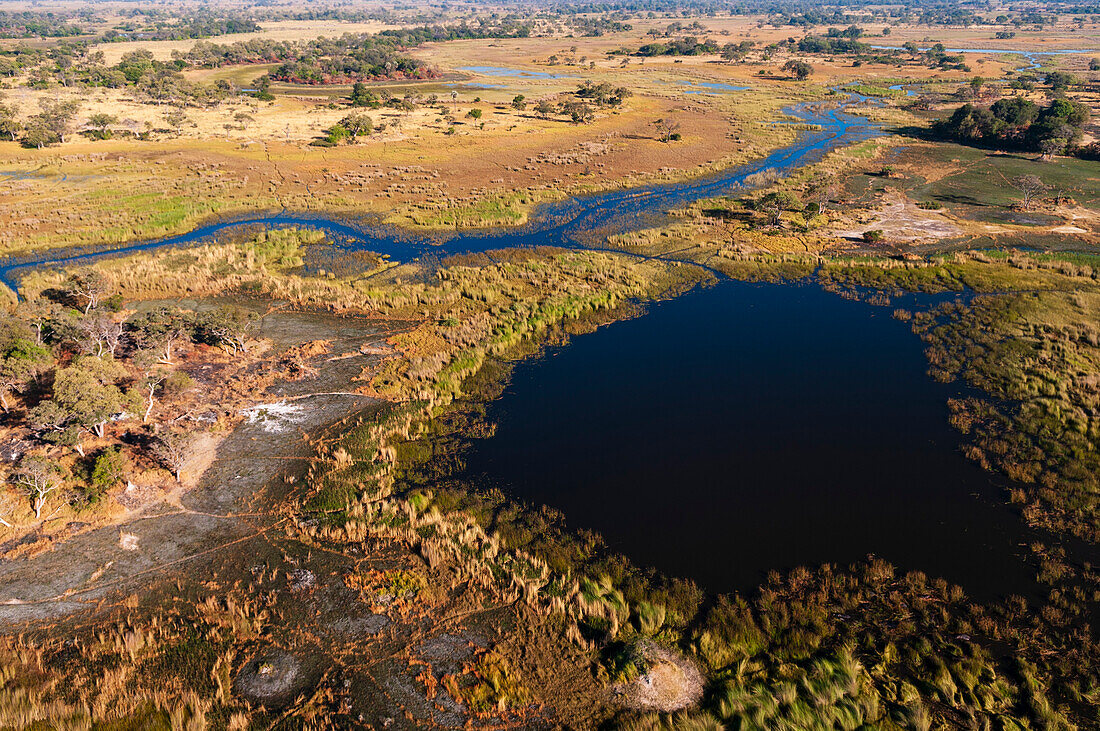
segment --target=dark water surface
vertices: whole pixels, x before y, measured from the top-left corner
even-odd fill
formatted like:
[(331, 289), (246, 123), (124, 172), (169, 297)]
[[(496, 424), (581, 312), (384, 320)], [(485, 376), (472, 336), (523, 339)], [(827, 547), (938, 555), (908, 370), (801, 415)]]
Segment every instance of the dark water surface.
[(872, 553), (906, 570), (921, 570), (961, 585), (978, 599), (1035, 592), (1034, 573), (1023, 557), (1028, 534), (987, 475), (958, 452), (959, 436), (949, 425), (946, 401), (953, 389), (928, 378), (920, 340), (886, 308), (849, 301), (811, 286), (756, 285), (730, 281), (656, 305), (643, 317), (607, 326), (537, 360), (520, 364), (502, 398), (490, 405), (489, 417), (499, 425), (494, 437), (477, 442), (468, 458), (468, 477), (521, 500), (562, 510), (571, 529), (594, 529), (638, 564), (697, 581), (710, 590), (752, 590), (769, 570), (829, 562), (845, 566)]

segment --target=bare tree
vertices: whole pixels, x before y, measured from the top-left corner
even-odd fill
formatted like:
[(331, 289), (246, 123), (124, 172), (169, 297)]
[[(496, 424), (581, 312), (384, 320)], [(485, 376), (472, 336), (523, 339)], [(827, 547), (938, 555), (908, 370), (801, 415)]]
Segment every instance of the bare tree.
[(42, 509), (49, 495), (61, 487), (61, 469), (56, 461), (37, 456), (32, 456), (22, 459), (14, 475), (14, 479), (32, 501), (36, 520), (40, 520)]
[(153, 409), (156, 403), (156, 397), (157, 391), (170, 375), (170, 371), (157, 365), (155, 353), (145, 351), (134, 358), (135, 364), (144, 368), (144, 373), (139, 385), (145, 399), (145, 410), (143, 416), (143, 423), (148, 423)]
[(150, 449), (153, 455), (166, 467), (172, 471), (177, 482), (181, 481), (182, 470), (191, 457), (198, 434), (181, 429), (177, 429), (160, 434)]
[(89, 270), (75, 275), (68, 281), (67, 289), (73, 296), (86, 302), (84, 310), (85, 314), (98, 307), (100, 302), (110, 291), (110, 283), (106, 276), (95, 270)]
[(824, 213), (832, 202), (836, 199), (839, 194), (839, 186), (835, 179), (830, 177), (818, 179), (812, 182), (809, 187), (809, 192), (812, 199), (815, 199), (818, 204), (820, 212)]
[(12, 499), (11, 490), (0, 490), (0, 525), (10, 528), (14, 527), (12, 523), (7, 520), (7, 516), (11, 515), (17, 508)]
[(1017, 176), (1011, 179), (1010, 184), (1022, 195), (1022, 204), (1025, 211), (1030, 211), (1033, 202), (1036, 196), (1049, 189), (1049, 188), (1038, 176), (1029, 174)]
[(123, 322), (117, 321), (105, 312), (96, 311), (86, 315), (78, 321), (78, 330), (80, 334), (79, 345), (84, 352), (100, 357), (108, 353), (114, 356), (120, 343), (125, 327)]
[(653, 124), (657, 129), (660, 141), (667, 142), (676, 139), (681, 126), (679, 122), (669, 118), (657, 119)]

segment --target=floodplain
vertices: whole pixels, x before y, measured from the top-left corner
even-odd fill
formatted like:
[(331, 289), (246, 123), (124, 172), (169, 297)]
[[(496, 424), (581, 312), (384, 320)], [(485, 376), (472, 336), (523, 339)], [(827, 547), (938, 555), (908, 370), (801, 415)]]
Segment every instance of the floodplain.
[(1087, 728), (1100, 723), (1097, 404), (1100, 373), (1098, 225), (1100, 31), (1088, 9), (774, 5), (723, 7), (438, 6), (83, 3), (0, 4), (0, 271), (9, 298), (0, 341), (0, 726), (7, 728)]

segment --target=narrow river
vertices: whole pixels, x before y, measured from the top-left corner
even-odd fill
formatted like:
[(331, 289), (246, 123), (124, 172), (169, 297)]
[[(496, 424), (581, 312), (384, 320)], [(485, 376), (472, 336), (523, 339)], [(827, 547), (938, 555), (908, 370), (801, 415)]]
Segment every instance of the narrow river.
[(576, 197), (537, 208), (529, 224), (518, 228), (463, 232), (440, 241), (438, 237), (418, 235), (397, 227), (362, 225), (342, 219), (289, 212), (242, 217), (205, 225), (185, 234), (97, 252), (54, 250), (9, 259), (0, 263), (0, 281), (15, 289), (22, 272), (35, 267), (90, 263), (97, 258), (204, 242), (224, 233), (252, 228), (306, 227), (324, 231), (335, 247), (387, 254), (398, 260), (410, 260), (426, 253), (443, 255), (527, 246), (584, 246), (586, 234), (635, 230), (658, 223), (668, 211), (700, 199), (723, 195), (739, 189), (752, 174), (771, 169), (783, 174), (816, 160), (832, 149), (881, 134), (880, 130), (865, 118), (847, 112), (846, 107), (873, 101), (855, 94), (845, 94), (833, 102), (803, 103), (785, 110), (790, 122), (817, 127), (800, 134), (794, 144), (776, 150), (760, 160), (686, 181), (611, 191)]

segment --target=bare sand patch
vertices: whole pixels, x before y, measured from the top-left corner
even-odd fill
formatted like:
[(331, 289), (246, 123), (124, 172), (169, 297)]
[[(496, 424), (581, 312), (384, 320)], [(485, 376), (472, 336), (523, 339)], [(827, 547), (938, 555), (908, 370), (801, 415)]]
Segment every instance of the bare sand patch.
[(913, 243), (924, 241), (933, 241), (962, 234), (963, 230), (943, 214), (933, 210), (920, 209), (915, 202), (896, 193), (891, 198), (873, 217), (871, 221), (856, 229), (846, 229), (834, 231), (836, 236), (849, 239), (860, 239), (867, 230), (882, 230), (885, 241), (891, 241)]

